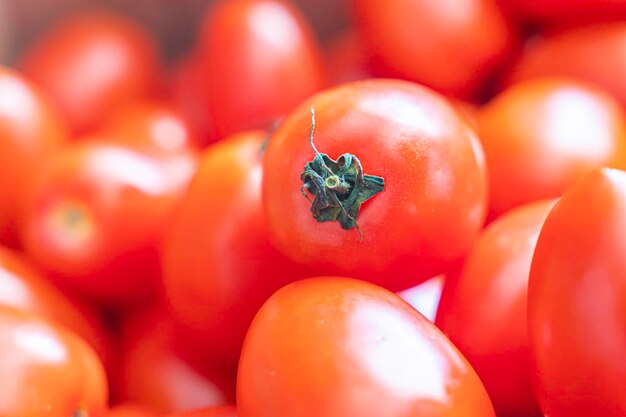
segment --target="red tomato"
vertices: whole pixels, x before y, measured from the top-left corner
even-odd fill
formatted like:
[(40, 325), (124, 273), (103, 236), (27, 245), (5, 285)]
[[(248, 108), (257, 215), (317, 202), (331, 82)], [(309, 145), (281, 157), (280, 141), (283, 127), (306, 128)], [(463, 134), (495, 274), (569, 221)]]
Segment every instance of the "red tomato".
[(69, 124), (75, 134), (82, 134), (94, 129), (108, 113), (122, 104), (155, 93), (159, 72), (159, 62), (155, 42), (148, 33), (134, 23), (121, 16), (102, 12), (74, 14), (58, 22), (46, 32), (24, 52), (19, 65), (20, 69), (42, 87), (50, 96)]
[(25, 193), (32, 185), (34, 174), (33, 168), (40, 165), (63, 143), (67, 140), (67, 131), (59, 116), (37, 89), (17, 73), (0, 66), (0, 166), (2, 170), (0, 177), (0, 242), (6, 243), (14, 240), (15, 224), (20, 213)]
[(276, 119), (282, 116), (310, 95), (325, 86), (326, 79), (321, 52), (306, 21), (290, 3), (280, 0), (232, 0), (218, 2), (207, 14), (202, 24), (199, 46), (208, 103), (207, 111), (213, 126), (213, 141), (238, 131), (251, 128), (270, 128)]
[(58, 282), (71, 287), (99, 301), (114, 303), (149, 299), (155, 293), (158, 280), (157, 244), (177, 205), (182, 198), (196, 167), (196, 155), (192, 153), (175, 153), (168, 157), (147, 155), (119, 145), (87, 141), (70, 147), (53, 159), (44, 171), (27, 204), (24, 223), (20, 231), (27, 253), (35, 262), (54, 274)]
[(558, 197), (574, 182), (591, 169), (602, 166), (626, 167), (626, 122), (618, 102), (609, 95), (589, 84), (566, 78), (541, 78), (520, 83), (510, 87), (485, 106), (478, 114), (479, 135), (486, 156), (490, 186), (490, 211), (496, 215), (520, 204), (546, 198)]
[[(264, 162), (263, 199), (271, 231), (278, 247), (293, 260), (318, 267), (323, 271), (371, 280), (394, 290), (404, 289), (442, 272), (445, 266), (468, 250), (482, 225), (486, 206), (486, 177), (480, 146), (473, 131), (442, 96), (428, 89), (405, 81), (371, 80), (336, 87), (314, 96), (289, 115), (274, 133), (267, 148)], [(333, 164), (334, 174), (329, 173), (321, 162), (324, 157), (316, 154), (309, 140), (311, 132), (310, 106), (314, 106), (317, 120), (313, 137), (315, 148), (327, 156), (324, 165)]]
[(514, 67), (507, 82), (514, 83), (527, 79), (545, 76), (569, 76), (595, 83), (603, 87), (611, 93), (621, 102), (622, 106), (626, 106), (626, 84), (622, 80), (622, 76), (626, 71), (626, 48), (622, 47), (626, 41), (626, 22), (621, 23), (601, 24), (574, 28), (557, 32), (529, 43), (527, 47)]
[(48, 280), (29, 264), (27, 260), (17, 253), (4, 248), (0, 247), (0, 305), (36, 314), (55, 321), (71, 330), (86, 340), (99, 355), (106, 365), (109, 365), (111, 350), (109, 335), (97, 313), (86, 304), (71, 296), (66, 292), (62, 292), (51, 284)]
[(105, 415), (107, 417), (158, 417), (161, 415), (152, 411), (144, 406), (132, 403), (123, 403), (125, 404), (118, 405), (110, 409)]
[(332, 278), (316, 278), (292, 283), (275, 293), (260, 310), (250, 328), (243, 349), (237, 381), (237, 402), (239, 417), (387, 417), (418, 416), (422, 417), (495, 416), (492, 406), (482, 384), (470, 366), (452, 344), (424, 317), (394, 294), (374, 285), (352, 279)]
[(199, 351), (202, 357), (225, 358), (234, 362), (238, 359), (246, 331), (256, 312), (267, 298), (280, 287), (291, 281), (305, 276), (305, 270), (287, 259), (272, 246), (261, 200), (262, 148), (267, 133), (259, 131), (250, 131), (235, 135), (206, 150), (202, 157), (197, 173), (165, 240), (162, 258), (165, 290), (168, 300), (179, 320), (195, 334), (193, 349)]
[(199, 410), (189, 412), (180, 414), (171, 415), (168, 417), (237, 417), (236, 408), (233, 406), (225, 406), (221, 407), (217, 407)]
[(501, 0), (502, 5), (512, 8), (521, 18), (536, 22), (549, 23), (559, 23), (565, 21), (574, 21), (578, 22), (599, 19), (609, 19), (622, 18), (626, 16), (626, 2), (623, 0)]
[(554, 204), (554, 200), (544, 200), (521, 206), (506, 213), (490, 224), (482, 233), (469, 254), (459, 275), (455, 277), (447, 277), (437, 315), (436, 324), (465, 356), (480, 377), (490, 395), (498, 416), (515, 417), (541, 416), (531, 389), (528, 364), (529, 347), (526, 314), (528, 277), (535, 244), (544, 221)]
[(466, 97), (474, 96), (504, 60), (515, 41), (512, 29), (503, 16), (494, 0), (397, 0), (391, 1), (369, 0), (352, 0), (354, 16), (368, 50), (378, 64), (379, 75), (399, 77), (422, 83), (447, 94)]
[[(174, 348), (174, 327), (170, 317), (162, 312), (149, 311), (125, 321), (123, 325), (119, 351), (121, 359), (121, 363), (115, 387), (117, 400), (137, 402), (162, 414), (181, 412), (198, 408), (226, 404), (231, 401), (234, 384), (229, 380), (229, 376), (215, 371), (210, 374), (202, 371), (185, 360)], [(208, 355), (205, 360), (210, 359)]]
[(536, 395), (544, 415), (552, 417), (572, 417), (593, 416), (614, 417), (626, 415), (626, 397), (623, 384), (626, 379), (626, 253), (626, 171), (598, 169), (586, 176), (568, 190), (550, 213), (540, 233), (531, 266), (528, 294), (528, 325), (532, 356), (531, 370)]
[(63, 328), (36, 316), (0, 305), (0, 393), (0, 414), (4, 416), (19, 417), (39, 416), (44, 417), (73, 416), (80, 415), (79, 410), (88, 413), (104, 409), (107, 399), (107, 383), (103, 368), (96, 355), (83, 340)]

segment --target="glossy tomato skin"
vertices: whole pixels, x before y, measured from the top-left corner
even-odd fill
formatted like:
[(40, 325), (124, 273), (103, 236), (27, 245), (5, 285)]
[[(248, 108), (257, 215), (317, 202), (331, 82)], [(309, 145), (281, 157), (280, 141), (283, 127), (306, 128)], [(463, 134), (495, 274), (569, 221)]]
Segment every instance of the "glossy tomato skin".
[(119, 343), (120, 368), (117, 374), (115, 396), (117, 401), (133, 401), (149, 407), (161, 415), (186, 411), (202, 407), (217, 406), (232, 402), (234, 394), (234, 370), (232, 370), (233, 377), (215, 366), (211, 373), (187, 361), (175, 346), (175, 326), (170, 316), (166, 311), (153, 309), (125, 318)]
[(32, 314), (1, 306), (0, 311), (0, 366), (2, 377), (0, 381), (0, 414), (4, 416), (16, 417), (43, 416), (71, 416), (80, 409), (88, 413), (103, 410), (107, 401), (107, 383), (103, 368), (96, 355), (83, 340), (63, 328)]
[(510, 87), (498, 95), (479, 111), (477, 119), (479, 135), (486, 156), (490, 186), (490, 213), (497, 215), (521, 204), (541, 199), (558, 197), (574, 182), (591, 169), (603, 166), (626, 167), (626, 121), (619, 103), (611, 95), (591, 84), (570, 78), (544, 77), (521, 82)]
[(594, 83), (604, 88), (613, 95), (621, 102), (622, 106), (626, 105), (626, 85), (621, 80), (621, 76), (626, 70), (626, 52), (622, 46), (626, 40), (626, 22), (615, 22), (575, 27), (554, 32), (529, 43), (514, 66), (506, 80), (507, 85), (527, 79), (548, 76), (564, 76), (577, 78)]
[(237, 404), (239, 417), (337, 417), (341, 416), (384, 417), (418, 415), (426, 417), (443, 416), (495, 416), (492, 406), (480, 381), (469, 365), (452, 344), (424, 317), (394, 294), (372, 284), (347, 278), (322, 277), (295, 282), (276, 292), (259, 311), (247, 335), (240, 363), (237, 386)]
[(500, 65), (516, 42), (513, 30), (494, 0), (447, 0), (434, 2), (427, 0), (401, 0), (390, 2), (374, 0), (352, 0), (352, 5), (356, 24), (362, 35), (367, 49), (378, 65), (378, 75), (399, 77), (424, 84), (448, 95), (468, 98), (477, 94), (487, 79)]
[(58, 283), (74, 289), (95, 300), (108, 304), (127, 303), (131, 301), (146, 301), (155, 295), (158, 285), (159, 264), (157, 253), (157, 245), (195, 170), (196, 153), (174, 153), (170, 156), (150, 155), (120, 145), (86, 141), (69, 147), (50, 161), (29, 198), (20, 234), (28, 255), (39, 265), (54, 275)]
[(68, 131), (60, 116), (38, 89), (21, 75), (7, 68), (0, 67), (0, 165), (3, 171), (0, 180), (0, 243), (15, 243), (15, 229), (26, 192), (32, 185), (34, 174), (33, 167), (37, 167), (68, 139)]
[(531, 266), (528, 295), (528, 326), (531, 345), (531, 372), (535, 392), (543, 413), (553, 417), (570, 417), (598, 415), (610, 417), (625, 416), (626, 410), (623, 382), (626, 378), (626, 269), (624, 262), (626, 251), (626, 172), (618, 170), (598, 169), (589, 174), (567, 191), (550, 213), (540, 233)]
[(471, 364), (485, 385), (498, 416), (509, 417), (522, 417), (541, 416), (531, 388), (528, 359), (529, 351), (526, 316), (528, 277), (532, 258), (538, 236), (544, 221), (556, 200), (543, 200), (520, 206), (500, 216), (484, 229), (467, 257), (458, 275), (447, 277), (437, 314), (436, 324), (445, 333)]
[(109, 333), (96, 311), (78, 298), (53, 286), (46, 277), (30, 264), (28, 260), (20, 254), (0, 246), (0, 305), (36, 314), (63, 325), (87, 341), (100, 357), (106, 367), (110, 366), (112, 343)]
[(168, 417), (237, 417), (237, 409), (233, 406), (223, 406), (221, 407), (216, 407), (193, 411), (185, 413), (177, 414), (173, 414)]
[(280, 0), (234, 0), (217, 2), (207, 13), (203, 20), (198, 49), (206, 85), (207, 111), (213, 126), (213, 141), (241, 130), (259, 128), (270, 129), (275, 121), (312, 94), (325, 86), (327, 78), (320, 49), (309, 26), (298, 10), (288, 2)]
[(52, 27), (24, 52), (20, 60), (19, 67), (26, 75), (42, 87), (65, 118), (75, 135), (81, 135), (94, 129), (109, 112), (124, 103), (153, 94), (156, 90), (160, 64), (155, 42), (146, 31), (124, 17), (104, 12), (85, 12), (69, 16)]
[(285, 257), (271, 243), (268, 226), (263, 211), (261, 195), (262, 165), (262, 148), (268, 134), (261, 131), (247, 131), (232, 136), (206, 149), (201, 158), (197, 173), (164, 241), (162, 258), (164, 287), (167, 298), (180, 323), (195, 337), (192, 348), (205, 357), (220, 358), (235, 363), (239, 356), (245, 333), (257, 310), (272, 293), (289, 282), (306, 276), (306, 270)]
[[(264, 163), (263, 199), (272, 234), (279, 249), (296, 261), (316, 266), (325, 272), (367, 279), (394, 290), (404, 289), (442, 272), (445, 266), (468, 250), (483, 223), (486, 205), (486, 177), (482, 151), (474, 132), (441, 95), (410, 82), (391, 80), (371, 80), (343, 85), (320, 93), (309, 99), (288, 116), (273, 134), (266, 151)], [(345, 231), (337, 222), (318, 222), (312, 215), (310, 202), (302, 193), (301, 176), (304, 166), (316, 156), (309, 142), (311, 127), (310, 106), (315, 107), (316, 119), (314, 142), (317, 149), (335, 159), (345, 153), (352, 153), (360, 159), (364, 173), (385, 178), (384, 190), (364, 203), (356, 220), (361, 234), (354, 228)]]

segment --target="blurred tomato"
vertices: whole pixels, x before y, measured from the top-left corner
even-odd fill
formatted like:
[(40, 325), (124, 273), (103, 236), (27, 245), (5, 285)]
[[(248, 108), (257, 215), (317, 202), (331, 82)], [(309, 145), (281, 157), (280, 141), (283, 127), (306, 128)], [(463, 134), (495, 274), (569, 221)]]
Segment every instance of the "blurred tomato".
[(355, 29), (350, 28), (333, 39), (328, 47), (326, 56), (330, 79), (332, 84), (336, 85), (348, 82), (367, 79), (373, 77), (370, 59), (361, 38)]
[(248, 327), (258, 309), (271, 294), (286, 283), (305, 276), (305, 270), (286, 258), (270, 244), (269, 229), (262, 209), (261, 192), (262, 168), (261, 164), (262, 146), (267, 134), (261, 131), (249, 131), (232, 136), (207, 149), (201, 159), (198, 171), (165, 240), (163, 255), (164, 286), (167, 297), (178, 319), (195, 335), (193, 348), (203, 357), (224, 358), (236, 363)]
[(564, 22), (575, 22), (579, 24), (586, 21), (602, 19), (613, 19), (626, 17), (626, 1), (622, 0), (499, 0), (504, 7), (510, 7), (520, 18), (534, 22), (558, 24)]
[(108, 113), (124, 103), (155, 93), (160, 71), (159, 59), (155, 42), (145, 30), (124, 17), (104, 12), (76, 13), (57, 22), (24, 52), (20, 60), (19, 68), (46, 91), (67, 121), (75, 135), (83, 134), (94, 129)]
[(0, 243), (15, 242), (15, 226), (21, 211), (25, 192), (31, 187), (36, 169), (40, 165), (63, 143), (67, 140), (67, 130), (59, 116), (38, 89), (20, 75), (12, 70), (0, 67), (0, 165), (2, 172), (0, 176)]
[(603, 87), (611, 93), (621, 102), (622, 106), (626, 106), (626, 83), (622, 76), (626, 71), (626, 50), (623, 46), (626, 42), (626, 22), (602, 24), (572, 28), (555, 32), (544, 37), (535, 39), (530, 42), (515, 65), (507, 80), (509, 84), (532, 78), (547, 76), (569, 76), (597, 84)]
[(375, 285), (351, 279), (333, 278), (315, 278), (292, 283), (276, 292), (260, 310), (250, 328), (243, 349), (237, 381), (238, 413), (240, 417), (394, 417), (409, 416), (432, 417), (483, 417), (496, 416), (482, 384), (470, 366), (456, 349), (436, 327), (397, 296)]
[[(443, 96), (427, 88), (409, 82), (396, 80), (368, 80), (338, 86), (315, 95), (292, 112), (279, 126), (270, 139), (264, 159), (263, 200), (272, 236), (278, 248), (292, 259), (325, 272), (371, 280), (393, 290), (405, 289), (438, 274), (469, 249), (483, 223), (487, 203), (486, 176), (482, 152), (474, 131)], [(313, 134), (314, 148), (309, 140), (312, 128), (311, 105), (315, 108), (316, 124)]]
[(136, 403), (123, 403), (110, 409), (106, 412), (105, 417), (158, 417), (162, 415), (157, 413), (156, 413), (147, 407)]
[[(174, 348), (175, 330), (170, 317), (162, 311), (147, 311), (126, 320), (122, 327), (122, 334), (119, 351), (121, 364), (117, 376), (115, 397), (117, 401), (134, 401), (150, 408), (161, 414), (181, 412), (198, 408), (225, 404), (233, 400), (234, 382), (228, 374), (221, 372), (220, 363), (202, 364), (206, 367), (214, 366), (214, 371), (210, 374), (187, 362)], [(211, 356), (207, 355), (204, 360), (211, 361)]]
[(83, 340), (63, 328), (32, 314), (0, 306), (0, 386), (0, 415), (14, 417), (28, 417), (33, 416), (50, 417), (82, 415), (78, 411), (89, 413), (103, 410), (107, 401), (107, 383), (103, 368), (96, 355)]
[(221, 407), (216, 407), (193, 411), (185, 413), (177, 414), (170, 415), (169, 417), (237, 417), (236, 408), (233, 406), (225, 406)]
[(551, 417), (574, 417), (593, 416), (616, 417), (626, 415), (626, 397), (623, 383), (626, 379), (626, 253), (626, 171), (599, 169), (589, 174), (570, 188), (551, 211), (540, 233), (531, 266), (528, 293), (528, 326), (531, 345), (531, 376), (537, 398), (544, 414)]
[(21, 234), (27, 253), (36, 263), (52, 273), (58, 282), (75, 289), (100, 302), (113, 303), (147, 300), (154, 296), (158, 285), (159, 263), (157, 255), (157, 247), (174, 211), (184, 194), (196, 167), (196, 154), (191, 152), (180, 152), (167, 156), (145, 154), (119, 145), (86, 141), (69, 147), (50, 161), (28, 201)]
[(464, 355), (479, 375), (489, 393), (498, 417), (528, 417), (541, 415), (531, 389), (528, 364), (529, 347), (526, 315), (528, 276), (537, 238), (544, 222), (555, 201), (546, 200), (517, 207), (498, 218), (482, 232), (457, 276), (449, 276), (444, 287), (437, 315), (436, 324)]
[(626, 167), (626, 121), (619, 103), (612, 96), (588, 83), (566, 78), (542, 78), (519, 83), (508, 88), (480, 110), (478, 115), (479, 135), (486, 156), (490, 186), (490, 213), (497, 215), (517, 205), (541, 199), (558, 197), (573, 183), (592, 168), (603, 166)]
[(447, 94), (468, 98), (476, 95), (488, 79), (499, 67), (516, 42), (514, 31), (501, 12), (495, 0), (397, 0), (391, 1), (369, 0), (352, 0), (354, 18), (364, 40), (368, 53), (372, 55), (377, 65), (377, 75), (400, 77), (421, 83)]
[(207, 114), (210, 118), (213, 130), (213, 141), (241, 130), (252, 128), (270, 128), (275, 121), (313, 93), (325, 86), (326, 78), (321, 51), (307, 23), (291, 3), (280, 0), (233, 0), (217, 2), (208, 12), (203, 21), (198, 45), (208, 103)]

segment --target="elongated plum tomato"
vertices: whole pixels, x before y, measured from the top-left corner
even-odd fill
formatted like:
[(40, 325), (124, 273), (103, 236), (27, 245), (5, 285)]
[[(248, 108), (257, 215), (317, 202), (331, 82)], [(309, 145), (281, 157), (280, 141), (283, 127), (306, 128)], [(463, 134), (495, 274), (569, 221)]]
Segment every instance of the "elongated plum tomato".
[(93, 412), (97, 413), (105, 408), (107, 400), (107, 383), (103, 368), (96, 355), (83, 340), (69, 331), (37, 316), (0, 305), (0, 393), (0, 415), (15, 417), (39, 416), (46, 417), (89, 415)]
[(205, 150), (187, 195), (164, 239), (162, 260), (164, 285), (167, 298), (179, 322), (195, 335), (192, 349), (198, 351), (204, 359), (208, 356), (236, 362), (248, 327), (256, 312), (267, 298), (280, 287), (296, 279), (305, 277), (305, 270), (287, 258), (272, 245), (268, 226), (263, 211), (261, 196), (262, 164), (262, 147), (267, 135), (264, 131), (249, 131), (236, 134)]
[[(447, 264), (468, 250), (483, 223), (487, 196), (482, 150), (474, 132), (445, 98), (427, 88), (409, 82), (383, 79), (345, 84), (313, 96), (288, 116), (273, 134), (266, 151), (264, 162), (263, 199), (271, 231), (278, 248), (296, 261), (317, 266), (325, 272), (367, 279), (395, 290), (403, 289), (442, 272)], [(309, 140), (312, 128), (311, 106), (315, 109), (314, 148)]]
[(41, 165), (68, 137), (68, 132), (60, 117), (46, 99), (34, 85), (12, 70), (0, 66), (0, 165), (2, 172), (0, 176), (0, 243), (14, 243), (15, 229), (26, 191), (32, 186), (35, 170), (31, 168)]
[(554, 204), (555, 200), (542, 200), (517, 207), (493, 221), (481, 234), (467, 257), (459, 274), (448, 276), (441, 298), (437, 315), (436, 324), (464, 355), (477, 372), (489, 393), (498, 416), (507, 417), (529, 417), (541, 415), (531, 388), (528, 363), (529, 347), (526, 316), (528, 277), (536, 241), (544, 221)]
[(366, 282), (344, 278), (322, 277), (292, 283), (275, 293), (262, 307), (250, 327), (241, 357), (237, 386), (237, 404), (239, 417), (401, 417), (410, 416), (433, 417), (495, 417), (491, 403), (483, 386), (475, 372), (447, 338), (431, 323), (399, 297), (382, 288)]
[(626, 252), (626, 171), (598, 168), (587, 175), (566, 192), (550, 213), (540, 233), (531, 266), (528, 293), (528, 324), (531, 349), (531, 371), (535, 393), (544, 414), (551, 417), (572, 417), (595, 416), (616, 417), (626, 415), (626, 396), (623, 385), (626, 378)]

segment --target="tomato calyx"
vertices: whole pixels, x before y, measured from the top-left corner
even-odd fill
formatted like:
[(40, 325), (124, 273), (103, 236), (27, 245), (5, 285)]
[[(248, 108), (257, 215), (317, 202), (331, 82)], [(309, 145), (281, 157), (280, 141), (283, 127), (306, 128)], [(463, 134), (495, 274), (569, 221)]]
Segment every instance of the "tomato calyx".
[(364, 174), (362, 166), (358, 157), (350, 153), (345, 153), (335, 160), (317, 150), (313, 142), (313, 137), (315, 126), (315, 113), (313, 105), (311, 111), (311, 124), (310, 143), (315, 153), (314, 159), (306, 164), (301, 175), (303, 183), (301, 189), (303, 194), (311, 203), (311, 211), (314, 217), (318, 222), (337, 221), (345, 231), (355, 227), (362, 239), (362, 237), (357, 221), (358, 214), (362, 203), (384, 190), (384, 178), (377, 176)]

